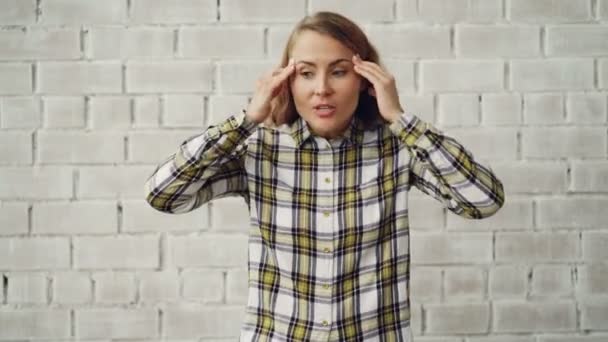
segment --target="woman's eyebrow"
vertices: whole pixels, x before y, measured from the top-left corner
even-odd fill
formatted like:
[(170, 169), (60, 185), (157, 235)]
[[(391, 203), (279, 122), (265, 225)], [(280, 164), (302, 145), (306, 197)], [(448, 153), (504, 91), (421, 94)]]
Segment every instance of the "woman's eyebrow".
[[(353, 62), (347, 59), (341, 58), (328, 63), (330, 67), (335, 65), (341, 62), (348, 62), (352, 63)], [(303, 60), (297, 60), (296, 64), (301, 63), (313, 66), (317, 66), (316, 65), (314, 62)]]

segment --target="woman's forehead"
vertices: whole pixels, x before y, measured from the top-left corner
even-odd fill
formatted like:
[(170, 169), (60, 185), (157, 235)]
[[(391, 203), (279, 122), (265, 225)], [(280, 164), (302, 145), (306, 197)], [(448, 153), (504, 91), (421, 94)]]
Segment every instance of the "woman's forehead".
[(312, 31), (304, 31), (295, 38), (291, 51), (291, 56), (295, 58), (308, 59), (316, 57), (327, 58), (331, 59), (348, 58), (352, 57), (353, 53), (351, 50), (339, 41), (328, 35), (319, 33)]

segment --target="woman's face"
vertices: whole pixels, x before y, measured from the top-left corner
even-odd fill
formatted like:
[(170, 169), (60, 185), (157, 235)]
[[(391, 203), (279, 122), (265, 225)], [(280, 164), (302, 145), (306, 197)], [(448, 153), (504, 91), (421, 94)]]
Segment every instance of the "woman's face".
[(357, 106), (362, 81), (359, 75), (354, 72), (352, 62), (353, 52), (338, 41), (329, 36), (306, 30), (299, 34), (291, 51), (291, 56), (296, 62), (296, 73), (291, 77), (290, 86), (296, 109), (315, 134), (329, 139), (337, 137), (347, 128)]

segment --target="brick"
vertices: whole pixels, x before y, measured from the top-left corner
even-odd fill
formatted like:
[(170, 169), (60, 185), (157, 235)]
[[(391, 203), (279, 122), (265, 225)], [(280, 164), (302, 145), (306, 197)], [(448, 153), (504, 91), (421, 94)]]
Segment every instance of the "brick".
[(509, 197), (509, 200), (505, 202), (504, 206), (494, 215), (484, 220), (474, 220), (466, 219), (457, 215), (447, 215), (447, 228), (457, 230), (481, 230), (485, 231), (490, 230), (529, 230), (534, 226), (533, 219), (534, 215), (532, 201), (527, 198), (515, 198)]
[(261, 76), (269, 71), (273, 66), (266, 62), (246, 62), (240, 61), (238, 62), (223, 62), (219, 64), (219, 89), (224, 93), (251, 93), (254, 89), (255, 83)]
[(139, 274), (139, 281), (140, 285), (139, 294), (140, 301), (147, 302), (156, 303), (160, 301), (176, 301), (179, 297), (180, 286), (178, 273), (174, 271), (163, 271), (161, 272), (147, 272)]
[(450, 47), (450, 38), (449, 29), (445, 27), (431, 27), (419, 25), (407, 26), (403, 27), (399, 26), (374, 25), (365, 30), (370, 40), (377, 49), (381, 56), (391, 58), (439, 58), (451, 56)]
[(306, 14), (306, 3), (301, 1), (295, 0), (284, 1), (278, 0), (262, 0), (254, 2), (238, 0), (225, 0), (220, 3), (219, 12), (220, 10), (220, 21), (225, 22), (294, 22), (300, 19)]
[(31, 274), (9, 274), (8, 279), (7, 302), (11, 304), (47, 304), (47, 279), (43, 273), (33, 273)]
[(23, 165), (31, 164), (33, 161), (33, 144), (32, 133), (22, 131), (18, 132), (12, 131), (2, 131), (0, 134), (0, 155), (2, 158), (0, 164)]
[(399, 96), (402, 102), (407, 111), (409, 106), (409, 111), (413, 113), (421, 119), (427, 122), (433, 123), (436, 122), (434, 115), (435, 109), (434, 98), (435, 98), (432, 94), (422, 95), (400, 94)]
[(535, 57), (540, 56), (540, 27), (534, 26), (502, 26), (480, 25), (457, 25), (455, 32), (455, 52), (457, 56), (464, 57), (501, 57), (499, 58)]
[(31, 94), (33, 89), (32, 78), (32, 68), (30, 64), (16, 63), (0, 63), (0, 95), (8, 95)]
[(537, 59), (535, 60), (514, 60), (510, 62), (510, 78), (511, 89), (515, 91), (556, 91), (594, 89), (594, 68), (592, 60), (580, 59)]
[(220, 303), (224, 296), (224, 276), (223, 272), (214, 270), (205, 270), (207, 271), (186, 272), (182, 275), (183, 281), (183, 292), (182, 294), (185, 299), (192, 300), (201, 301), (205, 303)]
[(414, 303), (412, 304), (411, 304), (409, 309), (411, 314), (410, 321), (410, 327), (414, 335), (420, 335), (422, 332), (423, 314), (422, 310), (422, 306)]
[(212, 267), (216, 266), (227, 267), (243, 267), (247, 261), (247, 236), (235, 235), (226, 235), (207, 234), (195, 237), (172, 237), (169, 241), (171, 260), (176, 267)]
[(158, 237), (152, 236), (142, 236), (132, 237), (121, 236), (117, 237), (79, 237), (74, 239), (74, 264), (77, 269), (104, 269), (155, 268), (159, 266), (159, 246)]
[(513, 0), (507, 8), (507, 18), (513, 21), (538, 22), (573, 22), (590, 20), (592, 16), (591, 9), (591, 3), (587, 0), (537, 0), (532, 2), (523, 0)]
[(562, 124), (566, 122), (566, 118), (564, 102), (565, 102), (561, 94), (527, 94), (524, 98), (524, 122), (533, 125), (547, 125)]
[(420, 196), (411, 196), (408, 201), (409, 213), (409, 223), (410, 229), (433, 230), (438, 230), (444, 227), (445, 218), (446, 214), (443, 205), (429, 196), (424, 194)]
[(459, 334), (464, 333), (468, 334), (479, 333), (487, 333), (489, 330), (490, 308), (488, 304), (482, 303), (468, 303), (466, 304), (429, 304), (425, 306), (426, 322), (426, 332), (433, 334)]
[(590, 330), (606, 330), (606, 321), (608, 321), (608, 302), (605, 300), (600, 301), (596, 300), (591, 301), (587, 301), (580, 304), (581, 318), (581, 329)]
[(0, 126), (3, 128), (7, 128), (11, 129), (15, 128), (19, 129), (24, 128), (38, 128), (42, 126), (40, 101), (38, 98), (24, 97), (10, 97), (2, 100), (2, 110), (0, 120)]
[(140, 309), (88, 309), (76, 310), (75, 317), (75, 323), (76, 337), (84, 339), (101, 338), (110, 338), (114, 339), (125, 338), (151, 338), (158, 337), (158, 329), (159, 321), (157, 309), (146, 308)]
[(199, 95), (169, 95), (164, 98), (164, 108), (163, 115), (161, 118), (162, 126), (167, 127), (190, 128), (202, 128), (204, 124), (205, 111), (204, 108), (205, 101), (203, 97)]
[(447, 24), (456, 22), (465, 21), (468, 17), (468, 7), (467, 0), (420, 0), (418, 5), (419, 15), (423, 20), (428, 21)]
[(128, 273), (106, 272), (104, 273), (94, 274), (92, 278), (95, 286), (95, 292), (94, 296), (96, 303), (107, 304), (125, 304), (134, 303), (136, 290), (134, 275)]
[(215, 231), (230, 232), (241, 232), (246, 234), (249, 230), (250, 224), (249, 210), (245, 201), (241, 198), (225, 198), (227, 199), (215, 200), (211, 203), (212, 207), (211, 214), (212, 218), (211, 225)]
[(410, 297), (413, 302), (425, 302), (440, 301), (442, 294), (442, 272), (440, 268), (436, 267), (414, 267), (411, 269), (410, 284)]
[(165, 131), (143, 132), (133, 132), (128, 134), (128, 154), (130, 162), (139, 163), (147, 163), (158, 164), (176, 152), (181, 144), (183, 142), (190, 137), (196, 135), (201, 134), (205, 130), (201, 129), (196, 131), (190, 130), (177, 130)]
[(33, 28), (34, 29), (21, 30), (0, 31), (0, 60), (17, 60), (34, 59), (38, 60), (53, 59), (77, 59), (81, 57), (80, 46), (80, 34), (78, 30), (74, 29), (63, 29), (47, 28), (43, 29)]
[(443, 91), (470, 92), (489, 92), (503, 90), (503, 63), (492, 61), (422, 61), (420, 64), (420, 83), (421, 89), (425, 92)]
[[(176, 215), (164, 213), (156, 210), (149, 205), (146, 201), (140, 200), (123, 201), (123, 231), (128, 232), (156, 232), (189, 231), (200, 231), (207, 230), (209, 226), (209, 216), (207, 207), (203, 206), (184, 214)], [(143, 192), (143, 182), (141, 182), (140, 187)], [(150, 167), (150, 174), (153, 169)]]
[(599, 0), (598, 3), (598, 13), (599, 19), (605, 20), (608, 19), (608, 0)]
[(583, 257), (585, 260), (598, 261), (603, 261), (608, 259), (608, 232), (598, 232), (592, 231), (590, 232), (583, 232), (582, 236), (583, 252)]
[(5, 202), (0, 205), (0, 228), (0, 236), (6, 235), (28, 234), (28, 204), (19, 202), (13, 203)]
[(87, 55), (94, 59), (119, 59), (142, 58), (152, 58), (173, 57), (173, 45), (174, 35), (173, 31), (165, 28), (134, 28), (102, 27), (89, 29), (89, 34), (91, 43)]
[(604, 342), (607, 336), (598, 335), (596, 336), (573, 336), (569, 335), (569, 336), (560, 337), (556, 336), (540, 337), (539, 342)]
[(573, 281), (572, 279), (573, 271), (569, 266), (555, 265), (541, 265), (543, 266), (538, 266), (533, 269), (531, 287), (531, 294), (537, 296), (570, 296), (573, 292)]
[(96, 133), (72, 131), (40, 131), (38, 134), (38, 145), (39, 161), (44, 164), (59, 163), (118, 163), (124, 161), (124, 136), (118, 132)]
[(131, 125), (131, 99), (127, 97), (93, 97), (90, 101), (90, 124), (93, 129), (98, 130), (111, 130), (128, 129)]
[[(210, 26), (208, 27), (200, 27), (194, 28), (190, 27), (182, 28), (179, 32), (179, 50), (180, 56), (190, 58), (220, 58), (224, 59), (241, 58), (260, 58), (264, 57), (264, 31), (262, 27), (228, 26)], [(230, 45), (225, 43), (230, 41)]]
[(577, 321), (576, 306), (574, 302), (545, 302), (523, 303), (511, 303), (495, 302), (493, 306), (494, 308), (494, 327), (495, 331), (501, 333), (514, 332), (541, 332), (545, 333), (550, 332), (565, 332), (576, 331)]
[(602, 89), (608, 89), (608, 59), (599, 59), (598, 62), (598, 76), (599, 88)]
[(605, 157), (607, 140), (606, 132), (604, 128), (569, 128), (561, 127), (559, 128), (524, 128), (522, 131), (522, 155), (526, 158), (584, 158)]
[(608, 28), (594, 25), (569, 25), (565, 26), (549, 26), (546, 31), (546, 39), (547, 43), (546, 48), (548, 56), (573, 56), (577, 57), (588, 56), (605, 56), (608, 52)]
[(39, 270), (68, 268), (70, 264), (70, 251), (69, 240), (62, 238), (42, 238), (12, 239), (2, 238), (0, 241), (0, 269), (7, 270)]
[(0, 168), (0, 179), (4, 180), (0, 185), (0, 199), (24, 199), (26, 198), (39, 200), (44, 199), (66, 199), (71, 198), (73, 185), (72, 182), (72, 172), (71, 168), (57, 167), (11, 167), (9, 168)]
[(396, 0), (396, 18), (398, 22), (402, 21), (405, 22), (409, 22), (418, 20), (417, 0)]
[(283, 51), (286, 46), (288, 38), (293, 29), (293, 25), (286, 25), (274, 24), (269, 27), (266, 34), (267, 38), (267, 53), (269, 57), (276, 60), (282, 57)]
[(146, 178), (150, 176), (152, 168), (149, 166), (122, 165), (120, 166), (84, 166), (79, 168), (79, 173), (77, 188), (77, 197), (82, 199), (115, 198), (142, 198), (143, 185)]
[(17, 310), (6, 309), (0, 310), (0, 338), (4, 340), (7, 339), (47, 339), (51, 338), (62, 339), (70, 339), (70, 311), (54, 308), (52, 310), (36, 309), (25, 309), (21, 308)]
[(510, 336), (507, 336), (503, 337), (482, 337), (470, 338), (469, 341), (472, 342), (536, 342), (536, 341), (535, 337), (526, 337)]
[(243, 109), (246, 109), (248, 104), (248, 97), (243, 95), (215, 95), (210, 97), (208, 101), (209, 107), (207, 118), (207, 124), (217, 124), (233, 115), (239, 115)]
[(163, 326), (165, 329), (165, 336), (169, 338), (186, 338), (215, 337), (219, 336), (226, 337), (238, 337), (241, 325), (245, 317), (243, 308), (240, 306), (198, 307), (200, 306), (176, 306), (168, 308), (164, 312)]
[(142, 128), (159, 127), (160, 123), (161, 107), (160, 98), (155, 96), (143, 96), (141, 97), (135, 97), (133, 105), (133, 116), (134, 120), (133, 125), (136, 128)]
[(476, 127), (474, 128), (459, 128), (447, 130), (443, 133), (454, 138), (473, 154), (474, 158), (477, 160), (485, 159), (494, 160), (498, 159), (503, 160), (513, 160), (517, 159), (517, 130), (512, 128), (494, 127)]
[(483, 269), (471, 267), (451, 267), (445, 269), (444, 279), (445, 285), (445, 296), (451, 300), (460, 300), (464, 299), (469, 300), (481, 300), (485, 298), (486, 288), (486, 277)]
[(554, 229), (563, 228), (574, 228), (578, 229), (593, 228), (601, 228), (605, 226), (605, 223), (608, 218), (608, 214), (605, 209), (608, 204), (608, 199), (584, 198), (576, 198), (571, 197), (567, 198), (537, 199), (537, 227)]
[(482, 124), (499, 126), (504, 125), (519, 125), (522, 121), (522, 98), (520, 94), (499, 93), (494, 94), (483, 94), (481, 103), (482, 117)]
[(492, 260), (492, 235), (483, 233), (467, 233), (465, 234), (419, 234), (410, 236), (411, 241), (412, 262), (420, 264), (441, 264), (470, 263), (474, 264), (487, 263)]
[(135, 23), (159, 23), (176, 24), (195, 23), (212, 22), (216, 21), (217, 15), (216, 1), (210, 0), (174, 0), (169, 2), (162, 0), (133, 0), (131, 6), (131, 21)]
[(607, 117), (606, 108), (608, 108), (606, 94), (596, 93), (580, 93), (576, 94), (569, 94), (567, 99), (566, 106), (568, 118), (568, 121), (577, 124), (584, 124), (605, 123)]
[(65, 304), (81, 304), (90, 303), (92, 299), (92, 283), (88, 274), (75, 272), (62, 272), (54, 275), (53, 282), (52, 298), (54, 303)]
[(393, 20), (393, 9), (394, 5), (393, 1), (387, 0), (383, 0), (372, 2), (361, 0), (352, 1), (347, 3), (339, 0), (322, 1), (320, 0), (312, 0), (309, 5), (309, 6), (311, 12), (323, 11), (330, 11), (339, 13), (359, 23), (368, 22), (384, 22)]
[(118, 220), (117, 207), (115, 202), (49, 202), (47, 203), (34, 203), (32, 213), (32, 232), (38, 234), (101, 234), (105, 233), (110, 234), (117, 232), (117, 224)]
[(580, 265), (577, 267), (578, 273), (578, 277), (577, 292), (580, 297), (589, 296), (603, 296), (608, 290), (608, 265), (597, 263), (591, 263), (593, 264)]
[(478, 96), (471, 94), (447, 94), (443, 95), (438, 95), (438, 116), (437, 118), (438, 128), (443, 129), (444, 127), (459, 126), (474, 126), (479, 124), (480, 114), (480, 100)]
[(528, 277), (528, 269), (519, 265), (497, 265), (490, 269), (489, 278), (489, 294), (492, 299), (513, 298), (526, 299)]
[(580, 255), (578, 234), (572, 233), (536, 233), (510, 232), (508, 233), (497, 233), (496, 238), (495, 257), (497, 261), (504, 262), (545, 262), (568, 261), (578, 260)]
[(44, 62), (39, 64), (38, 77), (38, 92), (46, 94), (77, 94), (100, 93), (120, 93), (122, 90), (122, 74), (121, 65), (116, 62)]
[(45, 127), (50, 128), (84, 128), (86, 124), (85, 119), (85, 101), (84, 97), (44, 97), (45, 119)]
[(248, 300), (248, 272), (246, 268), (241, 269), (234, 269), (228, 270), (226, 278), (226, 302), (230, 304), (246, 304)]
[(213, 67), (209, 62), (186, 61), (172, 61), (170, 62), (133, 62), (127, 64), (126, 77), (126, 88), (128, 93), (191, 92), (209, 92), (212, 90), (213, 72)]
[(19, 25), (34, 24), (36, 20), (36, 0), (2, 0), (0, 3), (0, 23), (3, 25)]
[(383, 59), (382, 62), (387, 71), (395, 78), (396, 85), (398, 91), (406, 93), (415, 93), (415, 67), (414, 63), (410, 61), (406, 61), (398, 59)]
[(64, 25), (84, 23), (89, 24), (110, 24), (125, 23), (127, 14), (127, 2), (124, 0), (109, 0), (104, 3), (74, 0), (46, 0), (41, 3), (40, 13), (41, 12), (40, 19), (42, 24), (50, 25), (55, 24)]

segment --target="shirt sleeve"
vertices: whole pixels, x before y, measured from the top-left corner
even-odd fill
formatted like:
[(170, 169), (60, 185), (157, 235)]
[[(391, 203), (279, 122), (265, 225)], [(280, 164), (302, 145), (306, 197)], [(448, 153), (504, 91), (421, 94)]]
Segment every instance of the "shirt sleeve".
[(430, 195), (441, 202), (451, 211), (463, 217), (473, 219), (480, 219), (491, 216), (501, 208), (505, 200), (502, 182), (497, 178), (490, 168), (486, 167), (475, 161), (473, 155), (455, 139), (445, 135), (430, 124), (425, 122), (413, 114), (406, 112), (390, 125), (390, 130), (413, 152), (410, 166), (412, 183), (423, 192)]
[(244, 166), (244, 159), (247, 148), (246, 140), (254, 132), (258, 125), (247, 118), (244, 113), (237, 116), (232, 116), (215, 126), (210, 126), (201, 134), (189, 138), (180, 145), (178, 151), (159, 165), (145, 183), (145, 196), (148, 203), (154, 208), (160, 211), (170, 213), (184, 213), (195, 209), (214, 198), (218, 198), (233, 195), (239, 195), (247, 198), (247, 178)]

